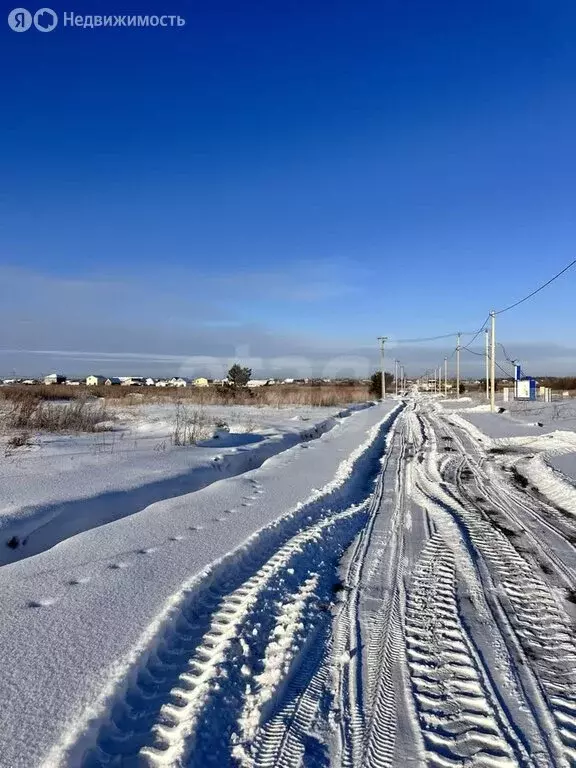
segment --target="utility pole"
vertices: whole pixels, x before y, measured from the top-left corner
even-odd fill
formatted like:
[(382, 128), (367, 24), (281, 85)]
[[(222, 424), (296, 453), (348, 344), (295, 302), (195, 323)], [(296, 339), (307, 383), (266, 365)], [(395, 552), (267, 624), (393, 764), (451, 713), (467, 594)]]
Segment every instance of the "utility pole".
[(444, 382), (445, 398), (449, 397), (448, 396), (448, 360), (447, 356), (445, 356), (444, 361)]
[(405, 393), (405, 375), (404, 366), (402, 365), (400, 366), (401, 382), (401, 391)]
[(398, 366), (399, 362), (396, 358), (394, 361), (395, 367), (394, 371), (395, 387), (395, 394), (397, 397), (398, 393)]
[(380, 349), (381, 357), (380, 355), (381, 369), (381, 399), (384, 400), (386, 395), (385, 373), (384, 366), (384, 362), (385, 358), (384, 353), (384, 348), (385, 342), (389, 337), (378, 337), (378, 341), (380, 342)]
[(494, 310), (490, 311), (491, 323), (491, 353), (490, 357), (491, 371), (490, 396), (491, 413), (495, 411), (495, 349), (496, 345), (495, 336), (495, 318), (496, 314)]
[(489, 368), (489, 362), (490, 358), (489, 349), (489, 331), (487, 327), (485, 330), (485, 368), (486, 390), (486, 400), (490, 402), (490, 394), (489, 375), (490, 377)]
[(461, 335), (459, 332), (457, 335), (456, 360), (456, 398), (459, 399), (460, 395), (460, 345)]

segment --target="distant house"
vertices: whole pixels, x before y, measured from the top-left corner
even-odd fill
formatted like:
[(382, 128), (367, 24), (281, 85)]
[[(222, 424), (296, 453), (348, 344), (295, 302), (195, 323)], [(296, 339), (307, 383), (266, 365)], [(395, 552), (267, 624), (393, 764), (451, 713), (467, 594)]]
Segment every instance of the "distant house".
[(156, 383), (155, 379), (151, 378), (152, 377), (147, 377), (145, 380), (145, 384), (148, 386), (154, 386)]
[(108, 377), (104, 382), (104, 384), (108, 386), (113, 385), (119, 385), (122, 383), (121, 382), (120, 378), (116, 377)]
[(295, 383), (295, 379), (293, 378), (285, 378), (282, 383), (285, 384), (293, 384)]
[(205, 387), (209, 386), (209, 382), (207, 378), (203, 377), (197, 377), (192, 382), (195, 387)]
[(121, 377), (120, 382), (121, 380), (121, 385), (126, 386), (145, 386), (145, 377), (134, 376), (132, 377)]
[(186, 379), (182, 377), (173, 377), (168, 382), (169, 386), (178, 387), (186, 387), (188, 383)]
[(106, 383), (106, 377), (98, 375), (90, 375), (86, 377), (85, 383), (89, 386), (93, 386), (102, 385)]
[(35, 385), (39, 383), (38, 380), (34, 379), (24, 379), (21, 383), (25, 385)]
[(60, 374), (54, 373), (44, 377), (44, 385), (62, 384), (66, 382), (66, 376)]
[(73, 380), (69, 379), (64, 383), (69, 386), (78, 386), (82, 383), (78, 380)]
[(250, 388), (254, 388), (271, 385), (275, 383), (275, 379), (271, 379), (261, 380), (253, 379), (248, 382), (246, 386)]
[(160, 379), (155, 382), (155, 386), (158, 387), (165, 387), (169, 386), (168, 381), (164, 379)]

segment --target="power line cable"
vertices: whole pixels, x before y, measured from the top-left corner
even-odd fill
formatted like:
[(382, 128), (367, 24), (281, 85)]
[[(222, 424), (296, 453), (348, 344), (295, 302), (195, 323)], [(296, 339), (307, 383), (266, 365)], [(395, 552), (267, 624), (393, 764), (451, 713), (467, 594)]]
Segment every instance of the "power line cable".
[(576, 258), (560, 271), (547, 281), (526, 296), (510, 305), (494, 313), (498, 315), (508, 311), (516, 307), (531, 298), (552, 283), (576, 264)]
[[(499, 361), (495, 361), (495, 365), (508, 377), (511, 375), (510, 372), (505, 370), (498, 362)], [(469, 352), (474, 355), (482, 357), (484, 357), (484, 355), (485, 354), (476, 352), (470, 349), (464, 348)]]
[[(461, 349), (469, 349), (480, 334), (487, 326), (490, 319), (490, 314), (481, 326), (477, 331), (467, 332), (456, 332), (429, 337), (425, 337), (404, 339), (397, 339), (395, 343), (420, 343), (439, 340), (458, 335), (463, 336), (471, 335), (473, 337), (466, 345), (461, 347)], [(533, 297), (556, 280), (570, 269), (576, 264), (576, 258), (548, 280), (526, 296), (504, 308), (495, 312), (498, 315), (511, 310)]]
[(498, 346), (500, 346), (501, 347), (504, 354), (505, 358), (509, 363), (514, 364), (515, 364), (515, 361), (509, 357), (504, 346), (501, 342), (497, 342)]
[(477, 331), (474, 336), (466, 346), (462, 347), (464, 349), (469, 349), (476, 339), (480, 334), (487, 326), (488, 323), (490, 319), (490, 315), (488, 315), (481, 327)]
[[(520, 305), (537, 294), (556, 280), (570, 269), (576, 264), (576, 258), (548, 280), (526, 296), (504, 308), (495, 312), (497, 316), (512, 309)], [(430, 337), (426, 337), (407, 339), (398, 339), (396, 343), (418, 343), (439, 340), (459, 334), (457, 331), (452, 333)], [(491, 316), (489, 314), (480, 328), (475, 332), (459, 332), (461, 336), (473, 335), (473, 337), (466, 345), (461, 347), (461, 349), (469, 349), (480, 334), (487, 326)]]
[[(501, 342), (497, 342), (497, 343), (502, 349), (507, 362), (513, 365), (516, 365), (518, 361), (510, 358), (508, 355), (504, 346)], [(529, 373), (525, 371), (524, 367), (522, 365), (521, 368), (523, 374), (532, 378), (537, 378), (535, 377), (531, 377)]]
[[(415, 343), (431, 341), (439, 340), (456, 336), (457, 332), (445, 334), (433, 337), (420, 338), (404, 339), (399, 339), (395, 340), (395, 343)], [(461, 335), (473, 335), (474, 331), (470, 332), (461, 332)]]

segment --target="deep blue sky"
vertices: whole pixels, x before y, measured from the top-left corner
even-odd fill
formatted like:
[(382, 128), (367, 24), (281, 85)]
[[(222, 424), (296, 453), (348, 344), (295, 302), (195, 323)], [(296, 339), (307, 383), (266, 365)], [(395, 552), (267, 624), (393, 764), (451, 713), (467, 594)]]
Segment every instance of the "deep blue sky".
[[(4, 74), (0, 131), (0, 323), (0, 373), (45, 371), (54, 366), (77, 372), (114, 367), (114, 355), (152, 356), (121, 368), (173, 369), (179, 355), (256, 356), (256, 368), (280, 367), (268, 358), (296, 354), (323, 362), (337, 354), (368, 355), (379, 333), (401, 338), (477, 328), (491, 308), (511, 303), (574, 258), (576, 247), (576, 5), (572, 2), (486, 0), (482, 3), (400, 0), (328, 2), (274, 0), (191, 3), (51, 3), (58, 13), (181, 13), (188, 25), (172, 29), (71, 29), (15, 34), (3, 20), (0, 60)], [(516, 312), (503, 316), (498, 330), (530, 367), (576, 371), (575, 270)], [(411, 367), (443, 359), (444, 345), (433, 351), (398, 350)], [(32, 354), (5, 350), (80, 351), (83, 355)]]

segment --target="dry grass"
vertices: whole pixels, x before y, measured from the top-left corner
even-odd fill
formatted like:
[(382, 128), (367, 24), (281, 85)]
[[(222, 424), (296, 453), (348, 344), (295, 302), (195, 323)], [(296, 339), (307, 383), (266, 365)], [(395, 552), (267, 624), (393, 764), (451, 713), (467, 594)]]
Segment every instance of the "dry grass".
[(205, 440), (212, 436), (213, 432), (213, 428), (210, 421), (201, 408), (191, 408), (179, 401), (176, 407), (172, 437), (173, 444), (178, 446), (195, 444), (201, 440)]
[(368, 385), (359, 383), (341, 384), (275, 385), (251, 389), (234, 390), (230, 388), (213, 386), (202, 388), (198, 387), (170, 388), (122, 386), (72, 387), (64, 385), (29, 385), (0, 387), (0, 398), (15, 403), (44, 402), (65, 400), (73, 403), (77, 401), (86, 402), (86, 398), (104, 398), (108, 401), (121, 400), (123, 405), (133, 405), (148, 402), (176, 401), (199, 405), (215, 405), (230, 404), (275, 407), (279, 408), (293, 405), (335, 407), (371, 400)]
[[(42, 399), (42, 394), (30, 387), (25, 391), (18, 392), (16, 397), (9, 399), (8, 406), (5, 410), (5, 423), (8, 428), (26, 431), (71, 432), (98, 432), (108, 428), (103, 423), (109, 418), (105, 406), (102, 402), (80, 398), (62, 402)], [(17, 434), (12, 440), (18, 439)]]

